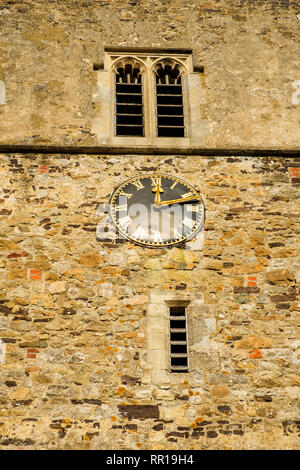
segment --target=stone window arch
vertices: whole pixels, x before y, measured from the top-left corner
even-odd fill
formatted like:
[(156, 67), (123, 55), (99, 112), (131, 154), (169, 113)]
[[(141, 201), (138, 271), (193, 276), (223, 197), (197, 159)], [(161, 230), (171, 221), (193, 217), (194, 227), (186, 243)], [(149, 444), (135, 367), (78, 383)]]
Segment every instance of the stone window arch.
[(168, 137), (177, 138), (186, 136), (186, 130), (184, 113), (185, 109), (184, 102), (184, 85), (183, 80), (185, 72), (185, 68), (181, 62), (165, 58), (156, 62), (153, 68), (155, 77), (156, 113), (156, 117), (157, 137)]
[(114, 124), (116, 136), (139, 136), (143, 137), (145, 134), (145, 125), (144, 94), (145, 84), (144, 73), (145, 69), (144, 64), (132, 57), (125, 57), (115, 62), (113, 67), (115, 86), (115, 122)]

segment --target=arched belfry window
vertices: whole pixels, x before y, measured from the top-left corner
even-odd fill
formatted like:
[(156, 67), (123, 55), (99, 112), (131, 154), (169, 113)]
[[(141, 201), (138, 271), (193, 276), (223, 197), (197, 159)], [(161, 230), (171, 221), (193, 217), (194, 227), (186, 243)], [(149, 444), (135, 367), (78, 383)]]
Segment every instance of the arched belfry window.
[(93, 122), (93, 128), (99, 143), (106, 145), (110, 144), (118, 146), (139, 146), (170, 147), (194, 145), (199, 144), (199, 129), (201, 129), (201, 139), (205, 134), (204, 124), (200, 120), (198, 101), (201, 97), (202, 78), (193, 67), (192, 49), (169, 49), (134, 47), (119, 48), (114, 46), (106, 46), (103, 64), (94, 64), (97, 69), (97, 85), (93, 94), (94, 102), (100, 102), (99, 110), (95, 107), (97, 114)]
[(157, 134), (158, 137), (185, 137), (184, 108), (182, 82), (182, 68), (181, 64), (168, 60), (164, 60), (158, 63), (157, 63), (154, 69), (155, 73), (156, 99)]
[(144, 136), (144, 115), (143, 92), (143, 76), (140, 63), (134, 60), (128, 59), (124, 59), (117, 63), (114, 68), (115, 72), (115, 95), (116, 99), (115, 104), (115, 131), (117, 136)]

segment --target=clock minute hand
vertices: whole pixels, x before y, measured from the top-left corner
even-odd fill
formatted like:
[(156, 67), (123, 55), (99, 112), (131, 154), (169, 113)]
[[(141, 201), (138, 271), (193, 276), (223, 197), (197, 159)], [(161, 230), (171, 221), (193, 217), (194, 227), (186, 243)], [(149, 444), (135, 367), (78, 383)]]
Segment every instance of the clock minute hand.
[(177, 203), (183, 203), (188, 201), (199, 200), (201, 199), (201, 196), (189, 196), (189, 197), (164, 201), (159, 202), (159, 206), (165, 205), (169, 205)]

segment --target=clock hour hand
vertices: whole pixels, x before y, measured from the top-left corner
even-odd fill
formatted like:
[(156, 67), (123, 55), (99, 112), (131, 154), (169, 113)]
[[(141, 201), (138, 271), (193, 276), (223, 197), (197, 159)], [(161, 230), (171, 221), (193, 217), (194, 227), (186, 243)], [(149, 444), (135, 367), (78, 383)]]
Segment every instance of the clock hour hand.
[(159, 183), (152, 189), (152, 192), (155, 192), (154, 205), (160, 205), (161, 202), (160, 193), (163, 193), (164, 191)]
[(194, 195), (196, 196), (191, 196), (184, 198), (170, 200), (166, 201), (162, 201), (158, 203), (159, 206), (176, 204), (177, 203), (182, 203), (190, 201), (197, 201), (201, 200), (201, 196), (200, 195), (198, 196)]

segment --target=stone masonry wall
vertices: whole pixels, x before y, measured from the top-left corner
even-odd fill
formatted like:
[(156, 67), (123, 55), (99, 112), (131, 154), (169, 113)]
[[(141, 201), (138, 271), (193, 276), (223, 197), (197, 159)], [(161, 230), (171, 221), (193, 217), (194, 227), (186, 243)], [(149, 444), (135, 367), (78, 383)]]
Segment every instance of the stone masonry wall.
[[(295, 158), (215, 157), (68, 155), (1, 154), (0, 225), (0, 448), (5, 449), (294, 449), (299, 448), (300, 346), (300, 262), (299, 251), (300, 235), (299, 212), (300, 162)], [(206, 223), (198, 243), (194, 247), (149, 250), (126, 242), (114, 243), (97, 241), (96, 228), (102, 219), (97, 210), (98, 204), (108, 202), (112, 190), (127, 177), (157, 171), (182, 177), (201, 190), (206, 206)], [(159, 299), (170, 297), (180, 299), (190, 298), (193, 305), (189, 311), (190, 336), (194, 345), (190, 352), (197, 367), (193, 374), (157, 374), (153, 363), (150, 303), (159, 306)]]
[(104, 62), (104, 46), (159, 48), (192, 48), (194, 65), (204, 67), (204, 72), (201, 76), (203, 93), (198, 105), (201, 118), (206, 124), (205, 140), (198, 143), (198, 148), (269, 148), (292, 149), (299, 148), (299, 108), (300, 104), (299, 37), (300, 9), (299, 0), (53, 0), (1, 0), (0, 8), (0, 144), (87, 145), (97, 145), (97, 136), (93, 129), (102, 110), (100, 101), (93, 103), (92, 97), (97, 84), (97, 68)]

